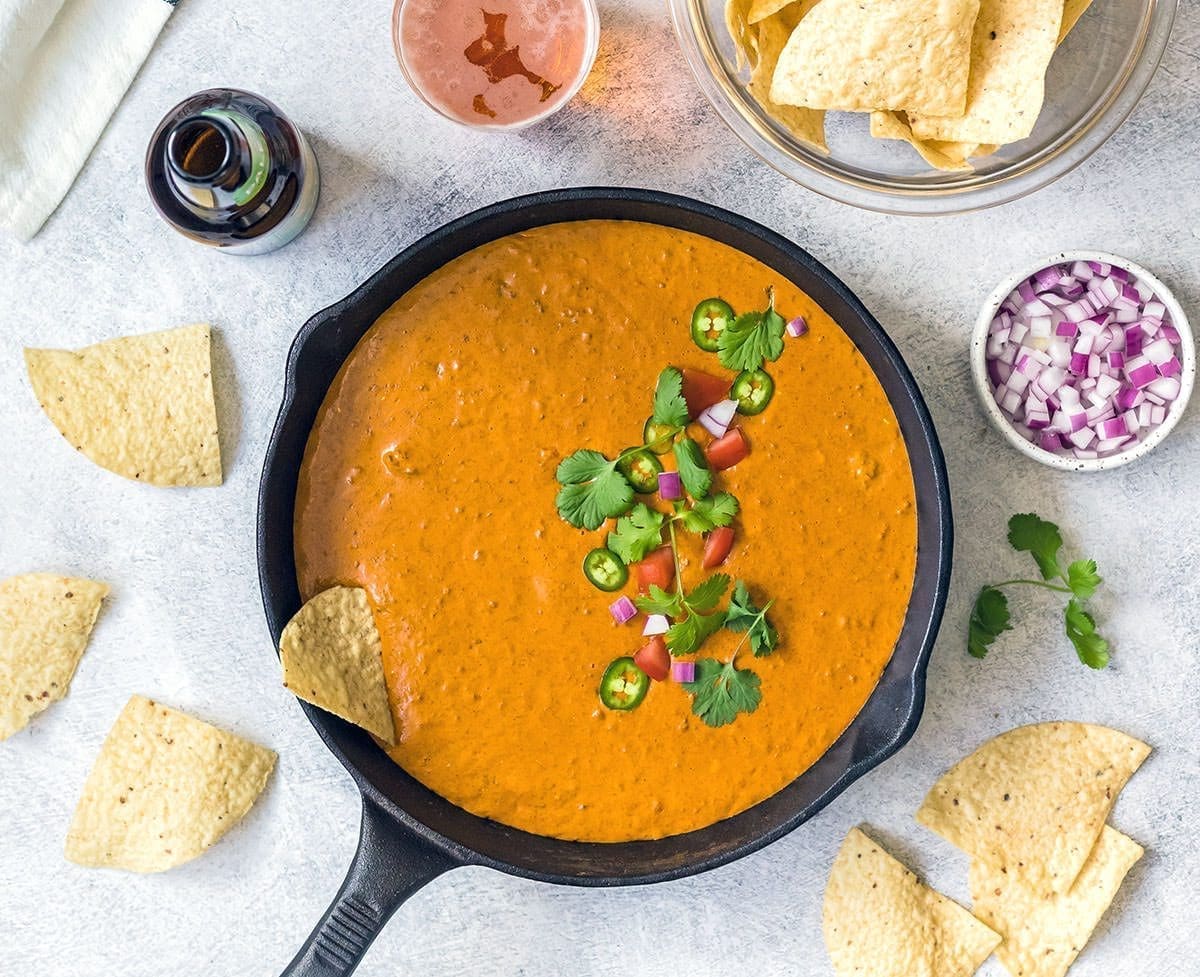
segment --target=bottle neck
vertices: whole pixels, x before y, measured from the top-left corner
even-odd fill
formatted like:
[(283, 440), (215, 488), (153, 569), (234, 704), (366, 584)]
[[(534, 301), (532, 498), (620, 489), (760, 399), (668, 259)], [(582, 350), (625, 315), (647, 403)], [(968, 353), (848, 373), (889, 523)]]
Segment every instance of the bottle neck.
[(166, 170), (178, 194), (202, 209), (223, 210), (240, 207), (252, 201), (265, 186), (272, 164), (269, 146), (261, 128), (245, 115), (214, 107), (184, 118), (175, 123), (167, 135), (165, 147)]

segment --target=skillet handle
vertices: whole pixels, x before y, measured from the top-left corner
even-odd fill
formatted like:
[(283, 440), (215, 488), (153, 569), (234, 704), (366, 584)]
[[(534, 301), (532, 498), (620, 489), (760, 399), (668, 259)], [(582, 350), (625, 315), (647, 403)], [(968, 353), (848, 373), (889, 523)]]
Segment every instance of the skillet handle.
[(346, 877), (335, 899), (302, 948), (283, 973), (281, 977), (346, 977), (356, 969), (369, 947), (394, 912), (409, 896), (441, 874), (458, 866), (457, 862), (433, 848), (393, 821), (372, 801), (364, 797), (359, 843)]

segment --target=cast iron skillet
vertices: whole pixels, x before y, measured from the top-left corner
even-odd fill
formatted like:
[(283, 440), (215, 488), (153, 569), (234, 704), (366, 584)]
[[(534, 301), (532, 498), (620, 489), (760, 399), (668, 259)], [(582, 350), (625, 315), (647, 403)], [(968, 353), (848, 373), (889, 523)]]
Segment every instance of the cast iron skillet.
[(301, 702), (317, 732), (354, 778), (364, 802), (359, 845), (340, 892), (285, 974), (312, 977), (350, 974), (391, 914), (407, 897), (445, 871), (465, 865), (482, 865), (523, 877), (564, 884), (599, 886), (650, 883), (696, 874), (760, 849), (813, 816), (851, 783), (897, 751), (914, 733), (924, 704), (926, 666), (943, 611), (950, 574), (952, 526), (947, 474), (931, 418), (910, 372), (881, 326), (837, 278), (805, 251), (758, 224), (708, 204), (647, 190), (581, 188), (540, 193), (499, 203), (449, 223), (402, 251), (349, 297), (312, 317), (299, 332), (288, 357), (284, 400), (268, 448), (259, 492), (258, 561), (265, 611), (276, 646), (283, 627), (300, 606), (293, 552), (293, 510), (298, 475), (306, 440), (329, 385), (348, 354), (374, 321), (404, 292), (446, 262), (492, 239), (546, 224), (602, 218), (648, 222), (696, 232), (758, 258), (811, 295), (855, 342), (880, 380), (897, 415), (912, 465), (918, 508), (918, 548), (914, 592), (894, 654), (861, 714), (820, 760), (788, 787), (743, 813), (700, 830), (661, 840), (617, 844), (577, 843), (538, 836), (469, 814), (428, 790), (391, 761), (363, 730)]

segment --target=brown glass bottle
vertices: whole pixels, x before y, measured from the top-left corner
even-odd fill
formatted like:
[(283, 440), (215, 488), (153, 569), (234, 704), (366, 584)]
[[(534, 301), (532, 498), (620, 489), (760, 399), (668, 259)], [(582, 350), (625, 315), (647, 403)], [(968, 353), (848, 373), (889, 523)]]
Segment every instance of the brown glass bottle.
[(145, 168), (147, 185), (152, 201), (165, 220), (190, 239), (242, 255), (270, 252), (292, 240), (309, 223), (319, 195), (319, 174), (316, 159), (303, 134), (269, 100), (237, 89), (212, 89), (196, 94), (176, 106), (162, 121), (150, 141)]

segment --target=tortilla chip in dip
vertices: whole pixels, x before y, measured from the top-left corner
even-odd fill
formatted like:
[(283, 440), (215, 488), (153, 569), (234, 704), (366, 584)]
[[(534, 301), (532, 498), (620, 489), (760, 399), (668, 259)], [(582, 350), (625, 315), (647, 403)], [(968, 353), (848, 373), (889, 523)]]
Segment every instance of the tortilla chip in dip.
[(982, 0), (971, 41), (970, 74), (965, 110), (935, 111), (909, 106), (909, 120), (917, 138), (1003, 144), (1025, 139), (1032, 131), (1043, 105), (1045, 73), (1057, 46), (1063, 15), (1063, 0)]
[(0, 740), (4, 740), (27, 725), (34, 716), (65, 696), (91, 634), (102, 601), (109, 589), (106, 584), (86, 579), (66, 577), (47, 573), (32, 573), (0, 580)]
[(999, 936), (958, 904), (922, 884), (917, 877), (859, 829), (850, 830), (833, 865), (824, 898), (823, 929), (826, 946), (837, 977), (970, 977), (1000, 942)]
[(357, 587), (333, 587), (322, 592), (307, 601), (282, 631), (280, 649), (284, 685), (298, 697), (359, 726), (391, 746), (397, 741), (383, 670), (381, 641), (365, 590)]
[(87, 780), (67, 835), (66, 858), (85, 867), (113, 867), (141, 873), (160, 872), (188, 861), (208, 849), (249, 811), (274, 767), (274, 752), (136, 694), (129, 700), (108, 735)]
[(1065, 722), (1022, 726), (992, 739), (957, 764), (934, 785), (916, 815), (916, 819), (988, 867), (1043, 896), (1068, 892), (1091, 852), (1120, 790), (1150, 752), (1148, 745), (1115, 730), (1100, 726)]
[(222, 472), (211, 373), (209, 325), (197, 324), (164, 331), (110, 340), (76, 351), (53, 349), (25, 349), (25, 358), (30, 381), (42, 408), (64, 437), (95, 463), (126, 478), (161, 486), (204, 486), (221, 484)]
[(1063, 977), (1110, 905), (1129, 870), (1142, 856), (1142, 847), (1106, 824), (1072, 887), (1065, 893), (1047, 896), (1017, 884), (1009, 874), (973, 860), (970, 870), (970, 883), (975, 913), (1004, 938), (996, 952), (1001, 962), (1013, 977)]
[(818, 109), (859, 110), (895, 109), (940, 116), (961, 114), (966, 106), (971, 62), (972, 29), (979, 9), (979, 0), (874, 0), (869, 4), (854, 0), (822, 0), (799, 23), (781, 53), (769, 97), (777, 103)]

